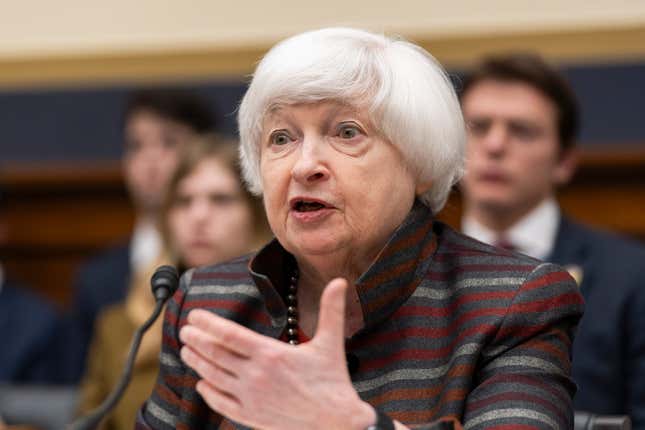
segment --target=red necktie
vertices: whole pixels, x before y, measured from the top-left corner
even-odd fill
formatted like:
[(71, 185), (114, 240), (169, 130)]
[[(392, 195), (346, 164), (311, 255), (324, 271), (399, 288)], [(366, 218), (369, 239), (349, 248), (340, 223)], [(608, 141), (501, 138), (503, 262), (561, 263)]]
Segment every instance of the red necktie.
[(501, 236), (494, 244), (494, 246), (510, 251), (514, 252), (517, 251), (517, 247), (511, 242), (506, 238), (502, 237)]

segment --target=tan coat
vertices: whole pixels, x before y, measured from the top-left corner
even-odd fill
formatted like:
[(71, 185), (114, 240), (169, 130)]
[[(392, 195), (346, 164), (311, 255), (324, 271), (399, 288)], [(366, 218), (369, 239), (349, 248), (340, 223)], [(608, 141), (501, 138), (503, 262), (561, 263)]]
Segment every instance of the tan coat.
[[(154, 302), (147, 286), (150, 273), (145, 273), (134, 280), (130, 293), (124, 303), (111, 306), (101, 313), (97, 319), (88, 357), (88, 367), (81, 383), (81, 390), (79, 404), (79, 414), (85, 414), (99, 405), (110, 393), (121, 377), (134, 332), (149, 316), (154, 306)], [(159, 368), (158, 359), (161, 343), (161, 333), (162, 317), (145, 333), (133, 370), (131, 381), (123, 396), (112, 412), (101, 424), (100, 430), (111, 430), (132, 429), (140, 406), (149, 397), (155, 382)]]

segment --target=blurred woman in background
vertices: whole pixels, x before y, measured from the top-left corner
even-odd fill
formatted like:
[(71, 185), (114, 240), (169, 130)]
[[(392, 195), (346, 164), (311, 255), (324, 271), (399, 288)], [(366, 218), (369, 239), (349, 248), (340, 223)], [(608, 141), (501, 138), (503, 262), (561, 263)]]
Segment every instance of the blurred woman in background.
[(130, 235), (94, 256), (79, 267), (72, 285), (72, 304), (65, 326), (65, 343), (62, 347), (61, 375), (57, 375), (59, 382), (77, 384), (85, 370), (89, 346), (95, 326), (95, 319), (107, 306), (123, 302), (127, 295), (132, 279), (152, 265), (163, 248), (161, 234), (158, 230), (165, 193), (171, 177), (177, 166), (180, 154), (196, 136), (212, 132), (217, 124), (209, 103), (197, 94), (181, 88), (147, 88), (132, 92), (127, 98), (123, 116), (122, 132), (124, 147), (121, 161), (124, 184), (131, 200), (134, 218), (133, 229)]
[[(210, 136), (202, 136), (187, 147), (170, 182), (161, 216), (161, 229), (164, 241), (164, 250), (149, 270), (139, 272), (133, 277), (130, 290), (125, 302), (108, 308), (98, 318), (88, 360), (88, 368), (81, 384), (79, 413), (84, 414), (95, 408), (108, 396), (120, 377), (135, 329), (147, 319), (153, 310), (155, 302), (149, 288), (149, 280), (155, 268), (162, 264), (176, 264), (180, 273), (189, 268), (223, 261), (249, 252), (267, 240), (269, 230), (260, 201), (251, 195), (242, 184), (240, 171), (237, 162), (237, 146)], [(113, 412), (102, 424), (103, 429), (131, 429), (140, 406), (152, 390), (158, 370), (158, 358), (161, 342), (161, 318), (145, 335), (135, 362), (131, 383)]]

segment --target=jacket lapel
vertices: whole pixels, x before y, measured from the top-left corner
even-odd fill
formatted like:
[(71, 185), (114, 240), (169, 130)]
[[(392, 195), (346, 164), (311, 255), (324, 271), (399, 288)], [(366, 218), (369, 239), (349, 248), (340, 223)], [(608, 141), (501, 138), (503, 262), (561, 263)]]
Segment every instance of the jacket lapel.
[(584, 231), (582, 227), (563, 216), (561, 217), (554, 247), (551, 253), (545, 260), (560, 265), (571, 274), (578, 284), (582, 291), (586, 291), (592, 283), (589, 279), (592, 275), (590, 256), (591, 246), (588, 235)]

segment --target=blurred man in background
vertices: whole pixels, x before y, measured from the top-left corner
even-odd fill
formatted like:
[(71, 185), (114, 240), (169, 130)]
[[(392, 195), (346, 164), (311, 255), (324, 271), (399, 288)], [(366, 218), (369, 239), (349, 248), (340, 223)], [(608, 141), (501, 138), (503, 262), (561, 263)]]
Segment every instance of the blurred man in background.
[(536, 55), (517, 54), (487, 58), (466, 78), (461, 95), (462, 108), (468, 125), (467, 172), (462, 183), (464, 205), (463, 232), (480, 240), (565, 266), (577, 281), (586, 300), (586, 310), (573, 345), (573, 375), (579, 387), (575, 400), (576, 409), (603, 414), (630, 414), (636, 428), (645, 428), (645, 266), (645, 246), (580, 225), (562, 214), (555, 198), (556, 187), (567, 183), (573, 175), (576, 164), (575, 141), (579, 123), (577, 102), (565, 79)]
[[(31, 292), (23, 286), (13, 283), (9, 280), (0, 261), (0, 333), (2, 333), (2, 346), (0, 350), (0, 384), (40, 384), (52, 382), (55, 372), (55, 358), (51, 352), (58, 324), (58, 318), (54, 308), (44, 299)], [(7, 197), (0, 189), (0, 248), (4, 247), (8, 233), (8, 224), (6, 219)], [(2, 412), (0, 404), (0, 416)]]
[(66, 361), (65, 382), (77, 382), (82, 374), (95, 319), (101, 309), (107, 305), (122, 301), (126, 296), (131, 277), (140, 270), (147, 270), (152, 261), (159, 255), (161, 244), (157, 223), (167, 184), (174, 171), (181, 148), (195, 135), (214, 131), (214, 116), (208, 105), (194, 94), (179, 90), (144, 90), (133, 93), (126, 104), (123, 123), (124, 141), (124, 152), (122, 163), (125, 182), (131, 198), (135, 213), (135, 225), (132, 235), (126, 242), (107, 250), (90, 261), (79, 270), (74, 286), (73, 319), (71, 331), (75, 340), (74, 345), (65, 345), (65, 355), (72, 354)]

